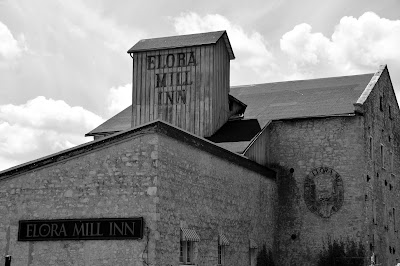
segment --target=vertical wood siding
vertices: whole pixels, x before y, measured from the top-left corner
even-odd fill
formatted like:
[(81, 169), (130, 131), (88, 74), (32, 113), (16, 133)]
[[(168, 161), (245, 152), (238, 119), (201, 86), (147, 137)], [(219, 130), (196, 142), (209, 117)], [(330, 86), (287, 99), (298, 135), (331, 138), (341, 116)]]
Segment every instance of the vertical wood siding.
[[(229, 91), (229, 67), (230, 59), (222, 38), (216, 44), (193, 47), (134, 53), (133, 58), (132, 127), (138, 126), (145, 123), (160, 119), (200, 136), (210, 136), (229, 119), (228, 95)], [(168, 54), (174, 54), (175, 64), (171, 67), (148, 69), (148, 56), (167, 58)], [(186, 64), (179, 66), (177, 53), (185, 53)], [(196, 64), (187, 64), (191, 52), (195, 53)], [(158, 82), (166, 73), (166, 86), (157, 87)], [(188, 74), (188, 84), (182, 84), (186, 79), (186, 70)], [(181, 73), (178, 79), (175, 73)]]
[(248, 148), (245, 152), (244, 155), (250, 159), (262, 165), (267, 165), (268, 160), (267, 147), (269, 140), (269, 132), (268, 127), (270, 123), (268, 123), (261, 132), (255, 139)]

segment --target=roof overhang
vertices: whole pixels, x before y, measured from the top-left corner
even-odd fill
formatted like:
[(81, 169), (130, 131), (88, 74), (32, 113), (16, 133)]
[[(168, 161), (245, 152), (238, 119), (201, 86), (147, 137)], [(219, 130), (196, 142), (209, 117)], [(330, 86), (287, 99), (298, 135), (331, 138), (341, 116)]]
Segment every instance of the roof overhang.
[[(143, 39), (138, 42), (126, 52), (131, 55), (135, 53), (160, 50), (175, 49), (187, 47), (195, 47), (205, 45), (215, 44), (222, 38), (225, 44), (230, 60), (236, 59), (226, 31), (227, 30), (222, 30), (224, 31), (219, 31), (202, 33), (185, 35), (180, 35), (167, 37), (148, 39)], [(191, 42), (187, 43), (183, 42), (173, 42), (174, 37), (177, 40), (192, 36), (209, 35), (216, 35), (220, 37), (210, 40), (206, 38), (205, 42), (200, 40), (196, 42)], [(141, 45), (144, 43), (150, 43), (153, 41), (158, 41), (158, 45)], [(164, 44), (160, 44), (160, 40), (164, 40)]]
[(5, 170), (0, 172), (0, 180), (6, 179), (25, 173), (48, 166), (52, 164), (71, 159), (114, 144), (141, 136), (144, 134), (153, 134), (151, 133), (161, 134), (172, 138), (198, 149), (200, 149), (233, 163), (263, 175), (267, 177), (271, 177), (275, 178), (276, 172), (255, 162), (242, 155), (229, 151), (218, 146), (212, 142), (160, 120), (157, 120), (152, 122), (133, 128), (90, 142), (32, 161)]

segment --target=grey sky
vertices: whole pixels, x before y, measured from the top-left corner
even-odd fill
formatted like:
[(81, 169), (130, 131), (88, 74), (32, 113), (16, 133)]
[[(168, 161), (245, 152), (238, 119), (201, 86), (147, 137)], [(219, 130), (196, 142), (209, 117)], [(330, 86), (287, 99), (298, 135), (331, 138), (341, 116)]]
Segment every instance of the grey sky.
[(131, 73), (131, 57), (125, 52), (140, 39), (216, 30), (227, 30), (237, 59), (232, 61), (231, 85), (245, 84), (375, 72), (380, 64), (387, 64), (396, 90), (400, 92), (400, 12), (400, 0), (378, 1), (340, 1), (232, 1), (97, 1), (15, 0), (0, 0), (0, 170), (87, 141), (82, 135), (129, 104)]

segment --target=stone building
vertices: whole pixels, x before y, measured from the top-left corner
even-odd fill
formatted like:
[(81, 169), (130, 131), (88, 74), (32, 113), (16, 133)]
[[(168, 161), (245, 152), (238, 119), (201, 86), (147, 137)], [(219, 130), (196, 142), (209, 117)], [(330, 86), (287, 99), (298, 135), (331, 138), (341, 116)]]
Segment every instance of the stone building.
[(372, 258), (382, 265), (394, 265), (399, 259), (398, 221), (399, 205), (399, 131), (398, 126), (399, 110), (387, 67), (383, 66), (375, 73), (362, 75), (229, 87), (229, 64), (235, 57), (226, 31), (142, 40), (128, 51), (133, 60), (133, 104), (86, 135), (94, 137), (94, 141), (0, 172), (0, 264), (4, 264), (4, 255), (11, 255), (13, 265), (256, 265), (256, 257), (265, 248), (271, 253), (276, 265), (317, 265), (318, 258), (331, 240), (344, 240), (359, 244), (363, 248), (362, 259), (366, 264)]

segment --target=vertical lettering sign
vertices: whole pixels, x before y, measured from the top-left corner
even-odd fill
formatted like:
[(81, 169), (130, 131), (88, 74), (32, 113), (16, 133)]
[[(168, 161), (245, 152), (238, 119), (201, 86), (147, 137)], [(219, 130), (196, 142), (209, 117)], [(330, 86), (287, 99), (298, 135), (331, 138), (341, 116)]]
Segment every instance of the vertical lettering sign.
[[(161, 73), (156, 73), (154, 85), (157, 90), (158, 101), (159, 105), (176, 104), (186, 104), (186, 91), (185, 86), (192, 85), (193, 83), (191, 74), (189, 70), (179, 70), (176, 71)], [(183, 68), (196, 66), (195, 52), (191, 51), (184, 53), (171, 53), (163, 55), (154, 55), (146, 57), (147, 70), (152, 71), (176, 68)], [(167, 87), (172, 87), (177, 88), (174, 90), (163, 90)]]
[(141, 239), (143, 236), (143, 217), (137, 218), (121, 218), (99, 219), (74, 219), (52, 220), (23, 220), (19, 221), (18, 241), (39, 241), (62, 240), (101, 240), (136, 239)]

